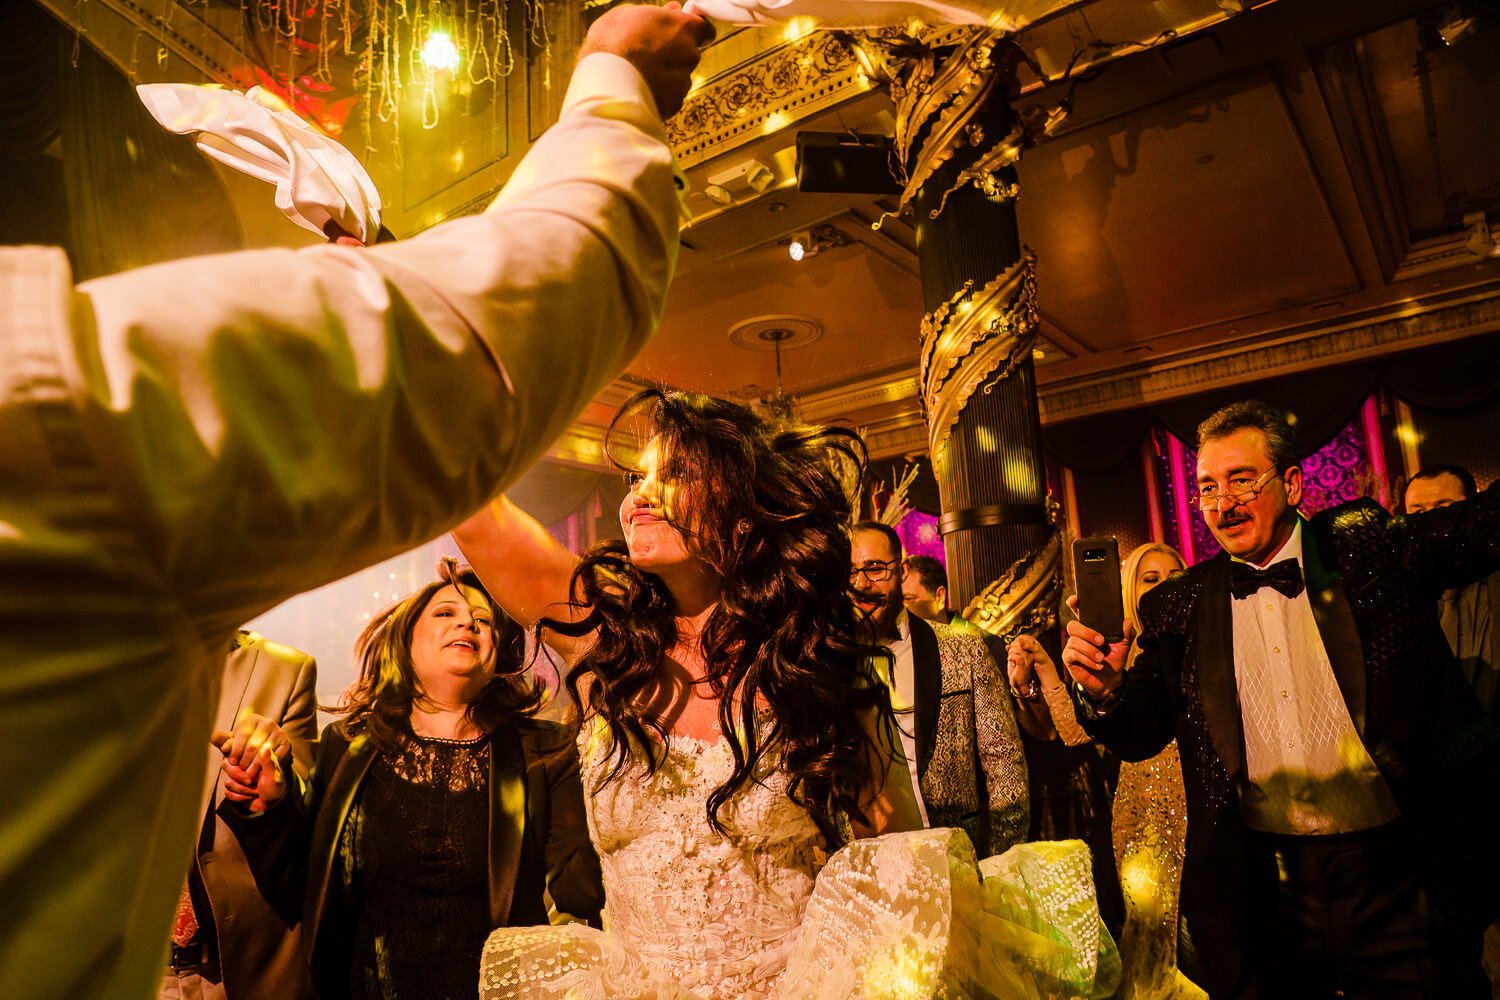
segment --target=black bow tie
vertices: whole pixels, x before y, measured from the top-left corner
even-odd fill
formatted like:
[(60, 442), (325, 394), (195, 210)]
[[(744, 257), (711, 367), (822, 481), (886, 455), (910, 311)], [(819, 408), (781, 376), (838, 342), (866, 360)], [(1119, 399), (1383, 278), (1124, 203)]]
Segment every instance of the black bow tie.
[(1288, 598), (1295, 598), (1304, 588), (1302, 572), (1298, 560), (1289, 558), (1280, 561), (1262, 570), (1243, 562), (1232, 562), (1231, 567), (1230, 591), (1235, 599), (1247, 598), (1263, 587), (1270, 587), (1278, 591)]

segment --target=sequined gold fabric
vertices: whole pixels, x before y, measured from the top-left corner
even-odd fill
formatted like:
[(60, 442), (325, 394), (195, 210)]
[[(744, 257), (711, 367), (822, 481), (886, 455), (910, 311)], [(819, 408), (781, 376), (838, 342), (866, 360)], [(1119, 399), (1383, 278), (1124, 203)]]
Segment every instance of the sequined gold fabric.
[(1163, 752), (1145, 762), (1121, 764), (1113, 811), (1114, 848), (1126, 907), (1126, 920), (1120, 943), (1122, 978), (1117, 1000), (1199, 1000), (1208, 996), (1177, 970), (1178, 899), (1186, 839), (1187, 815), (1180, 757), (1174, 740)]

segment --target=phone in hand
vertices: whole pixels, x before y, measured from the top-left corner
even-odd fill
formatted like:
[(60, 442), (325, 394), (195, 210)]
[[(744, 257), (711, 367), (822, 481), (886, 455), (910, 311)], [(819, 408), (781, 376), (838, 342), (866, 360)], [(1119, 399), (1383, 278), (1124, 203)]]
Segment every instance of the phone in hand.
[(1077, 596), (1077, 610), (1079, 621), (1103, 635), (1109, 643), (1123, 640), (1122, 626), (1124, 618), (1122, 590), (1117, 538), (1109, 534), (1073, 540), (1072, 546), (1075, 592)]

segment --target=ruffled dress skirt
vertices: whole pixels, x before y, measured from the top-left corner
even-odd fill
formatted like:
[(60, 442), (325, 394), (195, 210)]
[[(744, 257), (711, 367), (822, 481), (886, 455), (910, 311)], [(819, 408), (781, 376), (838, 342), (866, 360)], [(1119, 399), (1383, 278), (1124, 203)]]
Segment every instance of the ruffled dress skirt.
[[(977, 861), (968, 837), (959, 829), (932, 829), (857, 840), (834, 854), (818, 875), (795, 940), (781, 968), (770, 970), (765, 995), (773, 1000), (1026, 1000), (1111, 997), (1119, 981), (1120, 963), (1114, 943), (1099, 917), (1087, 847), (1080, 841), (1022, 843), (1001, 855)], [(552, 927), (500, 928), (488, 938), (481, 969), (480, 1000), (706, 1000), (701, 979), (695, 991), (686, 989), (620, 937), (579, 924)], [(723, 970), (726, 979), (743, 970)]]

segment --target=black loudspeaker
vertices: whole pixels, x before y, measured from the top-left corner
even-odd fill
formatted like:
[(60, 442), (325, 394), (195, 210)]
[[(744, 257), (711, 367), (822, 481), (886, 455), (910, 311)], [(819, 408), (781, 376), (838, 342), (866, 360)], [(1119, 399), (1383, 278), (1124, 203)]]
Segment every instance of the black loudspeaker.
[(886, 136), (846, 133), (798, 132), (796, 140), (796, 174), (800, 191), (820, 193), (850, 193), (875, 195), (898, 194), (903, 190), (893, 171), (892, 139)]

